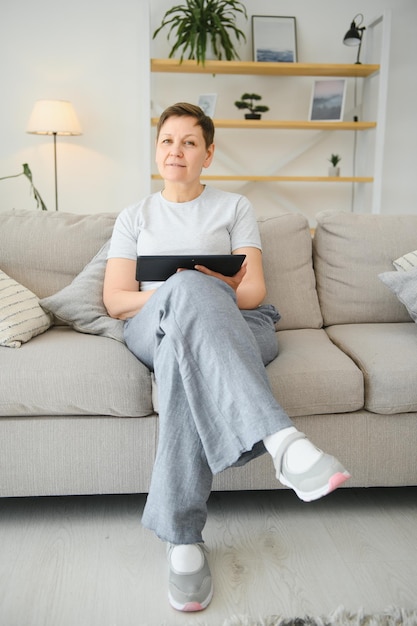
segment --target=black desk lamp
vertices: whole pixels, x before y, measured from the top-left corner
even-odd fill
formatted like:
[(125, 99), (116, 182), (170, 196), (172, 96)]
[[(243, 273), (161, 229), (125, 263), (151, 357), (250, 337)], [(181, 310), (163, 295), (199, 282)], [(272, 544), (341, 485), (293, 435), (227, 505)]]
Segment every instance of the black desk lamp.
[[(356, 64), (361, 64), (360, 60), (359, 60), (362, 42), (363, 32), (366, 28), (365, 26), (361, 26), (364, 18), (362, 14), (357, 14), (353, 19), (350, 28), (344, 36), (343, 43), (348, 46), (358, 46), (358, 52), (357, 57)], [(357, 25), (356, 20), (360, 17), (360, 20)]]

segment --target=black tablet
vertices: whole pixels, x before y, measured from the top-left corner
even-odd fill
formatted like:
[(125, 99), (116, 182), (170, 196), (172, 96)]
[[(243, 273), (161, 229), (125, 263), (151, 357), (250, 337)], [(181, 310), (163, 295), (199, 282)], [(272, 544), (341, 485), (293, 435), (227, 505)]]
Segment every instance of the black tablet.
[(177, 271), (179, 268), (190, 269), (194, 269), (195, 265), (202, 265), (213, 271), (220, 273), (226, 276), (232, 276), (238, 272), (246, 255), (158, 255), (138, 256), (136, 268), (136, 280), (140, 282), (143, 281), (164, 281)]

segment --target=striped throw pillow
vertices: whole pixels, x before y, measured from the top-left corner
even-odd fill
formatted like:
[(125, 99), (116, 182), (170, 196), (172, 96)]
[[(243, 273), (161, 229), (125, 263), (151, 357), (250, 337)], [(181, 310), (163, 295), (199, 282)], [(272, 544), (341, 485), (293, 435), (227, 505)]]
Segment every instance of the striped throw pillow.
[(396, 269), (402, 271), (407, 271), (417, 266), (417, 250), (406, 254), (393, 261), (393, 264)]
[(42, 309), (39, 304), (39, 300), (35, 294), (0, 270), (0, 346), (15, 347), (20, 347), (22, 343), (29, 341), (31, 338), (44, 332), (51, 326), (52, 320), (51, 316)]

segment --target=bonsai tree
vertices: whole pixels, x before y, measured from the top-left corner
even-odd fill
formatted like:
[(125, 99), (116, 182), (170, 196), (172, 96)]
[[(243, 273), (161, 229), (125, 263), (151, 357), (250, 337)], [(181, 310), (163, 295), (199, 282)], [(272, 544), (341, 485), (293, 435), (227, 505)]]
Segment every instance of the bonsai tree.
[(38, 191), (35, 187), (33, 183), (33, 179), (31, 171), (27, 163), (22, 165), (23, 171), (18, 174), (11, 175), (0, 178), (0, 181), (12, 178), (16, 178), (20, 176), (25, 176), (29, 181), (31, 188), (32, 193), (35, 199), (37, 206), (37, 208), (41, 208), (43, 210), (48, 210), (43, 200)]
[(232, 60), (239, 57), (232, 41), (232, 36), (236, 37), (237, 41), (246, 41), (246, 36), (236, 25), (236, 14), (241, 13), (247, 20), (247, 12), (243, 3), (237, 0), (188, 0), (182, 5), (176, 5), (166, 11), (161, 24), (154, 32), (153, 38), (155, 38), (161, 30), (168, 26), (168, 41), (174, 33), (176, 40), (169, 54), (171, 59), (177, 51), (181, 51), (180, 63), (186, 54), (188, 59), (194, 59), (204, 65), (207, 55), (207, 51), (210, 44), (216, 58), (221, 60), (224, 56), (226, 60)]
[(241, 96), (241, 100), (234, 103), (238, 109), (248, 109), (250, 113), (245, 115), (245, 119), (261, 119), (261, 113), (269, 111), (269, 107), (263, 105), (253, 104), (263, 99), (260, 95), (252, 93), (253, 94), (245, 93)]
[(336, 154), (332, 154), (330, 158), (328, 160), (332, 165), (333, 167), (337, 167), (338, 163), (341, 161), (341, 157), (340, 156)]

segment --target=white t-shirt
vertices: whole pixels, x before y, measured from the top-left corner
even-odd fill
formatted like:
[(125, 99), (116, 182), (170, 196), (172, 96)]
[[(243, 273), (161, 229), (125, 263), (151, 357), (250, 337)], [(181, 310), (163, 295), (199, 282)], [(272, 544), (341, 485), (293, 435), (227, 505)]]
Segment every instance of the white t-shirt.
[[(207, 186), (199, 197), (189, 202), (177, 203), (166, 201), (160, 192), (148, 196), (140, 202), (125, 209), (119, 214), (114, 227), (108, 258), (125, 258), (134, 260), (141, 255), (206, 254), (229, 254), (238, 248), (247, 247), (261, 248), (259, 231), (253, 207), (246, 197)], [(141, 290), (156, 288), (161, 283), (141, 283)]]

